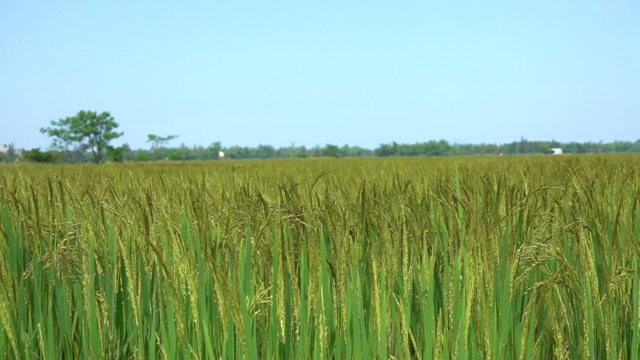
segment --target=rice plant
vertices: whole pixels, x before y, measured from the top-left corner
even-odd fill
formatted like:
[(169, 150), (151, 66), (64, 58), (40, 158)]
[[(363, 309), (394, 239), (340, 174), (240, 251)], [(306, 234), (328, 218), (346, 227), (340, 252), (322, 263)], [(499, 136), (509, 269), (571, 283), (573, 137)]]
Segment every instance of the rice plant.
[(0, 165), (0, 356), (7, 359), (91, 358), (96, 359), (217, 359), (221, 358), (374, 359), (639, 359), (640, 156), (624, 156), (371, 159), (302, 159), (298, 160), (102, 165)]

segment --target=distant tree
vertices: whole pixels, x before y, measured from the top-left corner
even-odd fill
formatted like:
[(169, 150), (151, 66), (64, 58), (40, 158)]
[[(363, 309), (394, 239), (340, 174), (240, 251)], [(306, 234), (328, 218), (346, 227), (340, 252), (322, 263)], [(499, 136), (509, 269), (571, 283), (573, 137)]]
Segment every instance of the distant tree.
[(184, 152), (178, 151), (173, 151), (168, 154), (168, 159), (174, 161), (183, 161), (186, 159), (186, 155)]
[(47, 152), (42, 152), (39, 148), (35, 148), (28, 151), (24, 151), (22, 155), (25, 161), (43, 163), (53, 163), (58, 162), (60, 157), (59, 154), (51, 151)]
[(376, 156), (384, 157), (398, 155), (396, 151), (397, 151), (398, 146), (399, 145), (394, 142), (393, 144), (382, 144), (377, 148), (374, 150)]
[(176, 135), (160, 136), (153, 134), (148, 134), (148, 138), (147, 142), (151, 142), (152, 144), (152, 148), (156, 148), (163, 147), (167, 145), (169, 141), (170, 141), (175, 139), (179, 137)]
[(9, 158), (10, 161), (15, 161), (19, 156), (17, 152), (13, 143), (12, 143), (8, 145), (7, 153), (6, 154)]
[(207, 158), (210, 159), (218, 159), (219, 157), (219, 152), (222, 151), (222, 146), (220, 141), (216, 141), (209, 145), (207, 149)]
[(138, 154), (137, 155), (134, 160), (134, 161), (141, 162), (146, 162), (151, 160), (151, 157), (146, 153), (142, 152)]
[(51, 121), (52, 127), (45, 128), (41, 128), (40, 132), (46, 134), (53, 139), (51, 148), (56, 150), (65, 152), (67, 155), (67, 161), (72, 163), (73, 157), (73, 152), (79, 148), (83, 138), (82, 134), (79, 130), (81, 126), (80, 121), (75, 117), (69, 117), (56, 121)]
[(147, 142), (150, 142), (152, 145), (152, 151), (154, 152), (154, 156), (157, 160), (158, 158), (159, 150), (167, 145), (169, 141), (170, 141), (175, 139), (179, 137), (176, 135), (160, 136), (153, 134), (148, 134), (148, 138)]
[(325, 148), (321, 150), (322, 156), (331, 157), (339, 157), (340, 153), (340, 150), (338, 146), (332, 144), (328, 144), (324, 147)]
[(244, 148), (236, 145), (227, 148), (224, 150), (227, 157), (233, 159), (240, 159), (247, 158), (246, 153), (247, 148)]
[(270, 145), (259, 145), (255, 150), (254, 157), (262, 159), (266, 159), (274, 157), (276, 151), (274, 147)]
[(124, 162), (125, 152), (126, 147), (123, 146), (119, 147), (111, 148), (108, 153), (109, 157), (110, 157), (111, 161), (116, 162)]
[(83, 111), (78, 112), (76, 116), (64, 118), (57, 121), (51, 121), (51, 127), (45, 128), (41, 128), (40, 131), (53, 138), (53, 147), (67, 152), (70, 159), (71, 156), (70, 146), (78, 147), (83, 145), (92, 152), (94, 162), (99, 163), (103, 161), (105, 152), (108, 150), (110, 141), (123, 135), (123, 133), (115, 131), (119, 125), (114, 119), (109, 112), (103, 112), (99, 114), (94, 111)]
[(370, 156), (371, 156), (375, 153), (371, 150), (367, 149), (357, 146), (353, 146), (345, 145), (341, 148), (341, 155), (339, 156), (348, 157)]

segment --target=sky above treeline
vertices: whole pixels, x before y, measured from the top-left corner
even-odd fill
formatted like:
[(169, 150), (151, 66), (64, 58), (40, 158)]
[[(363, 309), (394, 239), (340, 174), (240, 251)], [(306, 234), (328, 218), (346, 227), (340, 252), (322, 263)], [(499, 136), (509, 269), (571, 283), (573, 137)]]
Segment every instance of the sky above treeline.
[(51, 140), (38, 131), (54, 120), (74, 115), (80, 110), (109, 111), (125, 133), (114, 145), (127, 143), (133, 148), (148, 148), (147, 134), (180, 136), (169, 145), (207, 146), (218, 140), (224, 146), (357, 145), (371, 149), (389, 142), (410, 143), (444, 139), (454, 143), (504, 143), (519, 140), (597, 141), (634, 140), (640, 139), (640, 3), (631, 0), (581, 1), (558, 0), (444, 1), (233, 1), (0, 1), (0, 144), (12, 143), (21, 148), (47, 147)]

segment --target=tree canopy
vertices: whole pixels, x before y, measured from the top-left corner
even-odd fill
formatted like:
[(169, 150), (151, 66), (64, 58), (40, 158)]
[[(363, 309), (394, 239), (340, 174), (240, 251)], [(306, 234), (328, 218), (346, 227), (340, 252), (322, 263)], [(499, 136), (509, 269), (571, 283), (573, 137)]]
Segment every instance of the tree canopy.
[(170, 141), (179, 137), (176, 135), (161, 136), (153, 134), (148, 134), (148, 138), (147, 142), (151, 142), (152, 144), (152, 151), (154, 152), (154, 156), (157, 161), (158, 157), (159, 149), (165, 147), (168, 143)]
[(66, 151), (70, 159), (73, 151), (85, 148), (90, 150), (93, 156), (94, 162), (99, 163), (103, 161), (106, 151), (110, 149), (109, 142), (123, 135), (123, 132), (119, 132), (115, 131), (119, 125), (109, 112), (103, 112), (99, 114), (94, 111), (86, 111), (82, 110), (76, 115), (55, 121), (51, 121), (51, 127), (41, 128), (40, 131), (46, 134), (53, 139), (52, 147), (62, 151)]
[(147, 142), (151, 142), (152, 144), (152, 148), (157, 148), (165, 146), (168, 142), (174, 139), (178, 138), (178, 136), (176, 135), (169, 135), (164, 137), (153, 134), (148, 134), (148, 138)]

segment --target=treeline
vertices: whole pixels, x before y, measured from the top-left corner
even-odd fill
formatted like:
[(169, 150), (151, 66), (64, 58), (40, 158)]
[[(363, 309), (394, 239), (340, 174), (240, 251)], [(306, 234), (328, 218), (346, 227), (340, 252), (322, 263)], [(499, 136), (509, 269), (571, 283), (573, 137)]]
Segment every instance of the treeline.
[[(269, 145), (260, 145), (256, 147), (243, 147), (239, 146), (223, 147), (218, 142), (206, 147), (200, 146), (189, 147), (185, 145), (176, 148), (168, 147), (153, 147), (149, 150), (143, 149), (132, 150), (127, 144), (121, 147), (108, 149), (107, 154), (111, 162), (142, 162), (166, 160), (175, 161), (204, 160), (218, 160), (222, 158), (235, 159), (301, 158), (314, 157), (370, 157), (375, 155), (373, 150), (347, 145), (340, 147), (333, 145), (328, 145), (321, 147), (306, 148), (305, 146), (276, 147)], [(93, 161), (92, 153), (78, 149), (66, 152), (52, 151), (45, 152), (38, 149), (24, 152), (21, 160), (37, 162), (61, 162), (84, 163)]]
[[(634, 142), (626, 141), (617, 141), (608, 143), (598, 142), (573, 142), (563, 143), (556, 141), (531, 141), (522, 139), (506, 144), (452, 144), (444, 140), (410, 144), (400, 144), (395, 142), (381, 145), (373, 150), (349, 145), (340, 146), (329, 144), (323, 147), (318, 146), (309, 148), (302, 146), (276, 147), (269, 145), (260, 145), (256, 147), (245, 147), (237, 146), (223, 147), (218, 141), (206, 147), (202, 146), (157, 147), (134, 150), (127, 145), (108, 149), (107, 156), (111, 162), (141, 162), (166, 160), (177, 161), (200, 160), (217, 160), (221, 158), (232, 159), (304, 158), (311, 157), (360, 157), (419, 156), (461, 156), (486, 155), (550, 154), (552, 148), (561, 148), (565, 154), (640, 153), (640, 140)], [(0, 154), (0, 161), (5, 162), (20, 160), (39, 162), (65, 162), (80, 163), (91, 162), (93, 158), (91, 152), (84, 149), (77, 149), (71, 152), (59, 151), (42, 151), (38, 148), (23, 152), (21, 156)]]
[(451, 144), (444, 140), (412, 144), (402, 144), (394, 143), (381, 145), (373, 151), (376, 156), (455, 156), (478, 155), (496, 155), (541, 154), (550, 154), (552, 148), (561, 148), (564, 153), (583, 154), (640, 152), (640, 139), (635, 142), (625, 141), (617, 141), (609, 143), (584, 142), (586, 143), (573, 142), (563, 143), (556, 141), (531, 141), (524, 139), (501, 145), (493, 144)]

